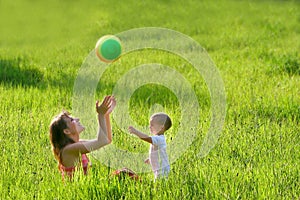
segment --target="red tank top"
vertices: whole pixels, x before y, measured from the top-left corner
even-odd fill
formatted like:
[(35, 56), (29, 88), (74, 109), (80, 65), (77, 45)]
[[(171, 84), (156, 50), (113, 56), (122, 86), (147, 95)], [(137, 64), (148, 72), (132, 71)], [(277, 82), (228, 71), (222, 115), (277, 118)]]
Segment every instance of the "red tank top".
[[(76, 166), (68, 167), (66, 167), (61, 164), (59, 164), (59, 169), (61, 172), (63, 180), (65, 176), (65, 174), (72, 179), (75, 171), (76, 170)], [(81, 164), (83, 169), (84, 175), (87, 175), (88, 166), (89, 164), (89, 160), (86, 154), (82, 154), (81, 159)]]

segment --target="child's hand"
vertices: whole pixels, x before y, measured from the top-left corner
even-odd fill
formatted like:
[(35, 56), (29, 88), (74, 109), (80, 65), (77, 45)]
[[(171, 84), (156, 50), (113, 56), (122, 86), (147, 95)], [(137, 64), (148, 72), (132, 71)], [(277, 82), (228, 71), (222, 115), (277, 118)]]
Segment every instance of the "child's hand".
[(130, 125), (128, 129), (130, 133), (135, 134), (136, 134), (137, 131), (138, 130), (133, 127), (131, 126)]
[(98, 114), (104, 114), (110, 109), (111, 105), (111, 96), (106, 96), (100, 105), (99, 106), (99, 102), (97, 99), (96, 104), (96, 110)]
[(129, 132), (137, 136), (141, 139), (147, 142), (152, 144), (152, 138), (149, 136), (143, 133), (131, 126), (128, 127)]
[(143, 163), (150, 164), (150, 162), (149, 158), (148, 158), (143, 161), (145, 162)]
[(105, 114), (111, 114), (116, 105), (116, 101), (114, 97), (115, 96), (111, 96), (110, 100), (111, 100), (110, 108), (108, 110)]

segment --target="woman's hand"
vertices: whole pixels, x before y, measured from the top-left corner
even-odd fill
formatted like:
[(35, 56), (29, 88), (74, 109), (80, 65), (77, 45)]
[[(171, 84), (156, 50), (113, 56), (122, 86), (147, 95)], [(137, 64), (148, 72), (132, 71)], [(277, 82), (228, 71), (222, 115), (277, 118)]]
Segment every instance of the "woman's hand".
[(97, 99), (96, 104), (96, 110), (98, 114), (102, 114), (103, 115), (111, 108), (112, 100), (111, 96), (106, 96), (100, 105), (99, 106), (99, 102)]
[(111, 99), (111, 102), (110, 107), (106, 113), (107, 115), (111, 114), (114, 109), (116, 105), (116, 101), (114, 97), (115, 96), (111, 96), (110, 101)]

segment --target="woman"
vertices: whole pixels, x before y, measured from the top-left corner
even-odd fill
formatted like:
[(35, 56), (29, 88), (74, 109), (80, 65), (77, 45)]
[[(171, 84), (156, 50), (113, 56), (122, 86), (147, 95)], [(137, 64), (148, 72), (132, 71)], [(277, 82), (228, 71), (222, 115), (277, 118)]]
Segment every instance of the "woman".
[(87, 172), (89, 159), (85, 154), (98, 149), (112, 142), (112, 137), (110, 121), (109, 114), (112, 112), (116, 105), (116, 102), (113, 96), (106, 96), (101, 104), (99, 106), (99, 101), (96, 102), (96, 110), (98, 114), (98, 121), (99, 127), (97, 137), (96, 139), (88, 140), (83, 141), (79, 139), (80, 134), (85, 128), (80, 123), (78, 118), (74, 118), (70, 116), (68, 112), (63, 112), (53, 119), (50, 125), (50, 139), (53, 151), (55, 157), (58, 162), (59, 169), (62, 174), (63, 179), (66, 173), (71, 179), (77, 166), (81, 162), (83, 169), (84, 174), (88, 173)]

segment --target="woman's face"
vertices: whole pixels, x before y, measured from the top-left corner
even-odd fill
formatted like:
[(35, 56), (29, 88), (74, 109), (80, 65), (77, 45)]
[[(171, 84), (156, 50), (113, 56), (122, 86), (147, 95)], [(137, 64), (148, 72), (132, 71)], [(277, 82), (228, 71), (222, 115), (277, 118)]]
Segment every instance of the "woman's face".
[(80, 122), (79, 118), (74, 118), (71, 116), (67, 116), (63, 119), (66, 121), (68, 128), (68, 129), (71, 133), (72, 134), (78, 134), (78, 135), (86, 128), (80, 124)]

